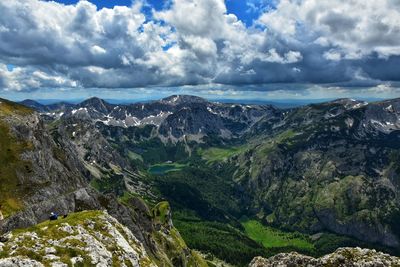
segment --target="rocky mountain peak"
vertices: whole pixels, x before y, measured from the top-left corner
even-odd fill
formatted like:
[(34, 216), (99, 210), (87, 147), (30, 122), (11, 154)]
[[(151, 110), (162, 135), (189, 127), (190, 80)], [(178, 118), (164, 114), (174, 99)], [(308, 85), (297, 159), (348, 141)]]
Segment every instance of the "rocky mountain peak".
[(189, 95), (173, 95), (162, 99), (160, 102), (174, 105), (195, 103), (204, 103), (209, 102), (205, 99), (197, 96)]
[(347, 109), (353, 109), (358, 108), (364, 106), (368, 104), (368, 102), (358, 100), (347, 98), (341, 98), (333, 101), (331, 103), (335, 104), (339, 104), (344, 106)]
[(40, 106), (44, 106), (43, 105), (36, 101), (31, 99), (26, 99), (20, 102), (20, 103), (24, 105), (30, 105), (34, 107)]
[(368, 105), (369, 103), (365, 101), (358, 100), (347, 98), (340, 98), (338, 99), (321, 103), (309, 104), (311, 105), (304, 106), (305, 108), (310, 107), (316, 107), (320, 109), (337, 109), (342, 111), (351, 110), (357, 109)]
[(111, 104), (108, 103), (102, 99), (96, 97), (92, 97), (82, 102), (78, 105), (79, 107), (88, 108), (93, 108), (93, 109), (98, 111), (104, 113), (108, 112), (110, 110)]

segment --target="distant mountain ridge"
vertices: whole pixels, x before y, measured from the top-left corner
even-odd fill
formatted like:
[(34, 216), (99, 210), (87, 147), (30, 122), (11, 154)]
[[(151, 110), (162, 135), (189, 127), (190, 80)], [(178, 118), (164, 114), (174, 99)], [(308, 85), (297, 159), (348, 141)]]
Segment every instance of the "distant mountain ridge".
[[(263, 99), (251, 98), (247, 99), (223, 98), (205, 98), (211, 102), (216, 102), (232, 104), (255, 105), (272, 105), (279, 108), (285, 109), (294, 108), (307, 105), (328, 102), (335, 100), (334, 98), (305, 99)], [(118, 105), (127, 105), (137, 103), (145, 103), (154, 102), (160, 99), (136, 98), (128, 98), (124, 99), (112, 98), (101, 98), (105, 101), (111, 104)], [(64, 102), (72, 104), (79, 104), (87, 99), (41, 99), (37, 99), (26, 99), (18, 102), (18, 103), (28, 100), (32, 100), (39, 103), (43, 105), (49, 105)], [(383, 101), (388, 99), (382, 98), (356, 98), (361, 101), (374, 102)]]
[(78, 117), (82, 119), (95, 120), (110, 126), (128, 127), (135, 126), (152, 125), (157, 127), (160, 134), (165, 138), (171, 140), (182, 139), (184, 135), (197, 139), (209, 134), (213, 135), (222, 136), (225, 138), (239, 137), (247, 129), (259, 120), (264, 116), (272, 114), (279, 116), (279, 112), (277, 108), (270, 106), (247, 105), (215, 103), (196, 96), (180, 95), (174, 95), (163, 99), (146, 103), (137, 103), (126, 105), (119, 105), (111, 104), (99, 98), (90, 98), (76, 105), (61, 103), (63, 104), (42, 105), (31, 100), (27, 100), (20, 103), (35, 109), (51, 119), (62, 117)]
[[(173, 95), (157, 101), (153, 101), (145, 103), (121, 104), (111, 104), (106, 101), (96, 97), (90, 98), (78, 104), (73, 104), (62, 102), (49, 105), (43, 105), (33, 100), (25, 100), (19, 103), (32, 108), (43, 114), (52, 118), (56, 118), (62, 116), (79, 116), (97, 120), (107, 125), (125, 127), (145, 125), (153, 125), (163, 128), (163, 132), (179, 138), (182, 134), (178, 136), (168, 132), (166, 128), (170, 127), (170, 122), (179, 110), (181, 116), (186, 116), (184, 110), (191, 110), (192, 108), (198, 111), (196, 115), (207, 114), (208, 118), (212, 120), (216, 115), (223, 120), (222, 124), (236, 124), (235, 126), (250, 129), (256, 123), (260, 124), (262, 120), (281, 117), (287, 110), (277, 108), (271, 105), (255, 105), (235, 104), (212, 102), (197, 96), (181, 95)], [(371, 110), (388, 103), (387, 109), (390, 109), (389, 105), (393, 102), (398, 103), (397, 99), (380, 101), (369, 103), (367, 102), (344, 98), (318, 104), (311, 104), (304, 107), (323, 106), (334, 105), (336, 110), (332, 109), (330, 114), (324, 115), (334, 117), (346, 110), (357, 109), (364, 106), (371, 107)], [(387, 115), (392, 120), (385, 125), (381, 124), (380, 129), (389, 131), (391, 126), (396, 128), (393, 116)], [(233, 135), (237, 137), (244, 133), (243, 132), (232, 129), (223, 129), (228, 131)], [(371, 127), (378, 127), (379, 121), (378, 117), (375, 122)], [(191, 131), (191, 134), (198, 134), (201, 130), (196, 128), (197, 132)], [(178, 116), (177, 121), (185, 119)], [(167, 119), (170, 115), (174, 115), (168, 121)], [(374, 123), (369, 120), (368, 124)], [(204, 110), (201, 113), (199, 108)], [(207, 118), (198, 118), (204, 120)]]

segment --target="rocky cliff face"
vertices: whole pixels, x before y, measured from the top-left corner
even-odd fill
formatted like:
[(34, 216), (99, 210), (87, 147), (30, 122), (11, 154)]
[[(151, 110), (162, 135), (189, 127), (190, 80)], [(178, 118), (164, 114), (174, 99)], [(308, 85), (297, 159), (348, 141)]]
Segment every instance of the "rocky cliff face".
[[(5, 100), (0, 100), (0, 204), (4, 219), (0, 223), (0, 231), (5, 232), (15, 229), (33, 226), (48, 219), (50, 212), (55, 211), (62, 215), (85, 210), (94, 210), (105, 209), (122, 224), (126, 226), (144, 249), (141, 253), (147, 253), (158, 266), (200, 266), (204, 263), (201, 258), (188, 249), (169, 220), (170, 210), (167, 204), (160, 205), (151, 210), (140, 199), (132, 197), (122, 205), (112, 190), (105, 195), (94, 189), (90, 184), (97, 174), (104, 178), (115, 179), (119, 177), (123, 180), (122, 168), (126, 167), (126, 172), (132, 173), (134, 167), (129, 165), (117, 154), (111, 149), (107, 149), (108, 142), (99, 138), (94, 142), (96, 132), (92, 124), (87, 124), (91, 131), (85, 131), (88, 135), (83, 134), (80, 138), (81, 142), (72, 142), (73, 135), (67, 127), (69, 124), (50, 126), (44, 124), (39, 114), (30, 109)], [(11, 256), (13, 244), (9, 249), (6, 244), (2, 258)], [(19, 258), (3, 260), (5, 264), (10, 264)], [(27, 253), (38, 253), (30, 247)], [(122, 253), (129, 254), (132, 248), (127, 248), (128, 250)], [(88, 156), (94, 165), (88, 165)], [(48, 256), (52, 259), (60, 260), (56, 257)], [(18, 243), (20, 238), (13, 240)], [(112, 220), (107, 216), (106, 221)], [(109, 253), (102, 253), (108, 257)], [(20, 250), (26, 251), (24, 247)], [(138, 255), (137, 260), (141, 259)], [(104, 176), (101, 171), (105, 172)]]
[(374, 250), (355, 248), (340, 248), (333, 253), (319, 258), (314, 258), (302, 255), (297, 253), (279, 254), (268, 259), (257, 257), (250, 263), (249, 267), (278, 267), (289, 266), (310, 267), (353, 266), (393, 266), (400, 266), (400, 259)]
[(3, 231), (35, 224), (46, 219), (51, 211), (57, 210), (62, 214), (77, 210), (82, 206), (96, 208), (100, 207), (97, 200), (98, 196), (88, 185), (88, 179), (83, 175), (84, 169), (75, 152), (69, 151), (69, 147), (59, 148), (46, 130), (44, 125), (38, 114), (33, 111), (1, 99), (0, 108), (0, 123), (2, 127), (2, 148), (1, 153), (2, 163), (2, 178), (1, 193), (2, 208), (5, 219), (0, 226)]

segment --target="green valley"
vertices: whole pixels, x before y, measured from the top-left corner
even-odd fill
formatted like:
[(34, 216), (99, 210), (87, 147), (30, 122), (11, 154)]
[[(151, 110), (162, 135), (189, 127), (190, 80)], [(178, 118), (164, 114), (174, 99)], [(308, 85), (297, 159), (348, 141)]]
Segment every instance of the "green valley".
[[(315, 236), (285, 229), (281, 229), (273, 225), (264, 225), (259, 219), (246, 218), (253, 214), (246, 210), (244, 203), (249, 197), (245, 194), (239, 194), (239, 189), (232, 179), (237, 174), (236, 161), (246, 153), (257, 147), (260, 141), (256, 141), (253, 145), (198, 148), (196, 153), (184, 161), (152, 164), (148, 169), (148, 176), (158, 197), (169, 201), (173, 211), (173, 222), (188, 245), (204, 253), (208, 253), (231, 264), (244, 267), (254, 255), (270, 256), (280, 252), (296, 251), (308, 255), (317, 256), (332, 252), (337, 246), (357, 246), (372, 247), (367, 244), (355, 239), (331, 233), (322, 232)], [(256, 148), (258, 158), (267, 149), (278, 149), (283, 145), (291, 145), (286, 141), (297, 137), (293, 132), (289, 131), (278, 135), (275, 139), (263, 141), (262, 148)]]

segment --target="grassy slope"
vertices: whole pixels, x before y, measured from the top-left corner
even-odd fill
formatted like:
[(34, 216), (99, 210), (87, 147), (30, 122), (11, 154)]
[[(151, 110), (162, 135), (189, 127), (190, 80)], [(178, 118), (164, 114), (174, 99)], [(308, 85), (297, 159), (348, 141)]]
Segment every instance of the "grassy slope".
[(245, 146), (241, 146), (237, 147), (227, 147), (223, 148), (219, 147), (213, 147), (205, 149), (198, 149), (197, 151), (202, 158), (207, 161), (208, 164), (212, 164), (212, 163), (220, 161), (224, 161), (235, 155), (236, 155), (244, 151), (247, 147)]
[(293, 232), (284, 232), (272, 227), (265, 226), (259, 222), (255, 220), (245, 220), (241, 222), (245, 229), (245, 233), (251, 238), (256, 241), (262, 244), (265, 248), (284, 247), (291, 247), (297, 250), (305, 250), (311, 253), (315, 248), (308, 236), (299, 233)]
[[(46, 249), (50, 247), (54, 248), (53, 255), (60, 258), (59, 261), (69, 266), (93, 266), (93, 259), (90, 255), (90, 243), (86, 240), (80, 239), (78, 227), (86, 231), (85, 235), (90, 235), (108, 251), (112, 253), (112, 266), (118, 267), (123, 266), (132, 266), (132, 263), (126, 259), (122, 260), (118, 257), (121, 253), (121, 240), (116, 239), (119, 235), (126, 241), (125, 245), (129, 245), (133, 249), (137, 251), (140, 257), (139, 262), (141, 266), (154, 266), (154, 260), (150, 255), (144, 256), (139, 252), (143, 249), (137, 241), (137, 240), (129, 238), (125, 229), (120, 224), (113, 224), (113, 226), (118, 233), (113, 236), (107, 231), (110, 222), (106, 220), (105, 215), (102, 211), (81, 211), (83, 212), (71, 213), (65, 218), (61, 218), (54, 221), (46, 221), (28, 228), (14, 230), (12, 239), (7, 242), (0, 253), (0, 258), (11, 257), (9, 255), (26, 257), (40, 262), (45, 266), (54, 266), (52, 260), (47, 257)], [(83, 261), (73, 264), (73, 259), (77, 257), (81, 257)], [(72, 232), (65, 231), (67, 226), (71, 227)]]
[(65, 218), (61, 218), (61, 217), (57, 220), (52, 221), (48, 220), (28, 228), (14, 230), (13, 233), (18, 235), (18, 234), (26, 232), (35, 232), (41, 235), (57, 238), (61, 238), (68, 233), (63, 233), (58, 231), (57, 227), (63, 223), (67, 223), (74, 226), (79, 225), (83, 225), (87, 219), (94, 219), (103, 214), (103, 211), (83, 211), (81, 212), (71, 213)]
[(161, 175), (170, 172), (182, 170), (186, 165), (185, 164), (173, 163), (161, 163), (152, 165), (148, 170), (150, 174)]

